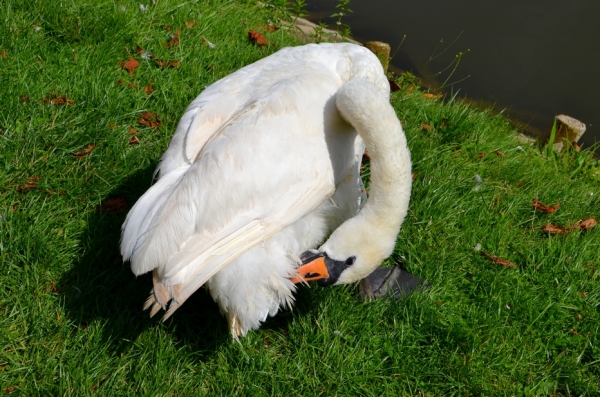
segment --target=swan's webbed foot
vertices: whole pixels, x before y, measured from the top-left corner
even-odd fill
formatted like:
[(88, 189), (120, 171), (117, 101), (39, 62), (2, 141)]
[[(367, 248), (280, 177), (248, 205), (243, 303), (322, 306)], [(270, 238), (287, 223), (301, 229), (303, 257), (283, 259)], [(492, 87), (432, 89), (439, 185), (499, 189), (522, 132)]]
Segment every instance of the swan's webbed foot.
[(384, 297), (391, 297), (401, 299), (407, 296), (414, 291), (422, 291), (426, 289), (430, 286), (427, 282), (418, 278), (398, 267), (386, 267), (382, 268), (378, 268), (360, 282), (358, 289), (359, 297), (363, 300), (372, 300)]

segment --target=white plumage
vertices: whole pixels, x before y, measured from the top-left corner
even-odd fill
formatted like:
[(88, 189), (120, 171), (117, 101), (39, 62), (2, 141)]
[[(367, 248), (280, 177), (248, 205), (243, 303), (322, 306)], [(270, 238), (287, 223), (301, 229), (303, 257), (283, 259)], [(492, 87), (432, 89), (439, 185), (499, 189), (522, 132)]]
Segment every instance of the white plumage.
[[(163, 307), (166, 319), (197, 289), (205, 284), (227, 318), (233, 337), (244, 335), (282, 307), (291, 307), (295, 285), (290, 279), (296, 275), (302, 253), (319, 245), (329, 233), (336, 230), (320, 250), (341, 261), (354, 255), (356, 262), (342, 273), (337, 283), (351, 283), (367, 275), (392, 253), (396, 237), (407, 210), (411, 184), (410, 157), (400, 124), (389, 102), (389, 85), (377, 58), (365, 48), (345, 43), (312, 45), (285, 49), (243, 68), (208, 87), (188, 107), (157, 169), (158, 180), (134, 205), (123, 226), (121, 252), (137, 276), (152, 270), (154, 288), (146, 304), (153, 316)], [(359, 168), (365, 140), (371, 156), (371, 189), (369, 201), (358, 214), (359, 206), (365, 199)]]

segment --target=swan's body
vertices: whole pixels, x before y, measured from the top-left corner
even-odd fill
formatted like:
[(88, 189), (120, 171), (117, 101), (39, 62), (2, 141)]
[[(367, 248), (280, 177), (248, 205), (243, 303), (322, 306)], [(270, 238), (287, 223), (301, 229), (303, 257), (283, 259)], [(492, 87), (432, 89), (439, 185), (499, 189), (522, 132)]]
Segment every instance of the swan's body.
[[(302, 252), (318, 246), (330, 232), (336, 230), (320, 250), (339, 262), (354, 257), (356, 262), (341, 272), (332, 283), (351, 283), (367, 275), (392, 252), (397, 234), (407, 211), (411, 182), (410, 157), (399, 121), (389, 103), (389, 85), (377, 58), (366, 49), (352, 44), (323, 44), (284, 49), (240, 70), (211, 85), (195, 99), (186, 111), (158, 168), (158, 181), (142, 196), (129, 213), (123, 227), (121, 250), (136, 276), (153, 270), (154, 289), (146, 305), (153, 315), (170, 302), (165, 318), (170, 316), (194, 291), (205, 284), (227, 318), (234, 337), (245, 334), (284, 306), (292, 305), (295, 285), (291, 280), (296, 274)], [(369, 202), (357, 213), (365, 198), (359, 168), (364, 148), (363, 139), (370, 151), (372, 180)]]

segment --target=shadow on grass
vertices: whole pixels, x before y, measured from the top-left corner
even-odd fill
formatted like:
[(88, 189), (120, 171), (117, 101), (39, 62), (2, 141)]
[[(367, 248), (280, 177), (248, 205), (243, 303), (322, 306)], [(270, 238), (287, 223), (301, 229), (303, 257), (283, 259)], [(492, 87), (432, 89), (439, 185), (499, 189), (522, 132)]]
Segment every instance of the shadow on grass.
[[(147, 311), (142, 311), (142, 307), (151, 289), (152, 283), (150, 273), (136, 278), (131, 271), (128, 263), (123, 263), (119, 248), (121, 228), (127, 213), (112, 213), (93, 211), (89, 216), (87, 226), (80, 238), (81, 260), (69, 271), (65, 273), (59, 284), (64, 297), (65, 311), (75, 325), (85, 329), (91, 324), (97, 324), (101, 330), (103, 339), (117, 355), (121, 353), (146, 330), (155, 327), (166, 327), (166, 331), (205, 358), (209, 356), (221, 345), (231, 341), (225, 318), (219, 312), (218, 307), (204, 288), (198, 291), (163, 325), (160, 320), (161, 313), (151, 319)], [(130, 208), (150, 186), (155, 166), (151, 165), (131, 176), (111, 192), (105, 200), (115, 197), (124, 197)], [(286, 331), (288, 324), (294, 317), (310, 309), (313, 292), (301, 288), (296, 296), (298, 302), (293, 313), (284, 309), (276, 316), (267, 320), (263, 327), (267, 329)]]

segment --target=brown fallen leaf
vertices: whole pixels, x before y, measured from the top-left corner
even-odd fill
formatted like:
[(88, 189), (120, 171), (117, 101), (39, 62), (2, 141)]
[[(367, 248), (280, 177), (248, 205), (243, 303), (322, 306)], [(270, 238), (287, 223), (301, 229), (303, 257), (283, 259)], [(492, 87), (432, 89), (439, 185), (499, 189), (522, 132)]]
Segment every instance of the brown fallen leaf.
[(394, 80), (392, 79), (388, 79), (388, 80), (390, 87), (391, 92), (395, 92), (401, 89), (401, 88), (398, 83)]
[(407, 94), (411, 93), (415, 88), (414, 84), (413, 86), (412, 84), (406, 91)]
[(138, 136), (133, 136), (129, 141), (129, 145), (136, 145), (140, 143), (138, 138), (136, 137)]
[(363, 153), (363, 161), (366, 161), (367, 162), (371, 160), (368, 150), (369, 149), (365, 149)]
[(270, 23), (269, 24), (265, 24), (261, 25), (260, 26), (270, 32), (276, 31), (279, 30), (274, 24)]
[(116, 197), (106, 201), (100, 205), (95, 207), (97, 211), (112, 213), (122, 213), (126, 211), (128, 207), (128, 204), (125, 198), (121, 197)]
[(40, 180), (42, 178), (39, 176), (36, 176), (28, 178), (27, 182), (30, 183), (34, 183)]
[(35, 189), (42, 189), (37, 184), (33, 183), (27, 183), (16, 188), (17, 192), (22, 193), (24, 193), (30, 190)]
[(120, 62), (120, 66), (128, 71), (130, 76), (133, 76), (133, 72), (139, 67), (140, 63), (134, 58), (129, 57), (127, 61), (122, 61)]
[(51, 288), (52, 292), (56, 293), (56, 294), (60, 293), (60, 289), (57, 286), (55, 282), (51, 280), (50, 282), (51, 284)]
[(485, 153), (481, 152), (479, 154), (478, 152), (478, 156), (479, 158), (483, 158), (485, 157)]
[(560, 202), (556, 203), (554, 206), (550, 206), (543, 204), (536, 199), (532, 199), (532, 204), (533, 208), (542, 212), (548, 213), (552, 213), (556, 211), (559, 207), (560, 206)]
[(411, 173), (412, 180), (416, 180), (417, 179), (417, 175), (415, 173)]
[(130, 126), (129, 127), (129, 134), (131, 135), (135, 135), (137, 134), (137, 130), (134, 127)]
[(423, 96), (424, 98), (431, 99), (438, 99), (443, 97), (443, 94), (442, 94), (424, 93)]
[(7, 58), (7, 54), (6, 50), (2, 50), (0, 53), (0, 56), (2, 59), (6, 59)]
[(96, 383), (91, 387), (90, 391), (93, 392), (104, 382), (109, 379), (109, 376), (105, 376)]
[(153, 93), (154, 91), (154, 89), (152, 85), (152, 82), (149, 82), (147, 86), (144, 89), (144, 93), (147, 95), (149, 95)]
[(171, 35), (171, 40), (164, 45), (170, 47), (168, 48), (172, 48), (175, 46), (180, 44), (179, 36), (181, 29), (179, 29), (175, 34)]
[(434, 129), (434, 127), (430, 125), (423, 122), (420, 123), (420, 124), (423, 129), (427, 131), (433, 131)]
[(161, 124), (161, 122), (156, 114), (151, 112), (144, 112), (138, 120), (138, 124), (151, 127), (154, 128), (158, 128)]
[(84, 150), (77, 152), (76, 152), (71, 155), (74, 157), (81, 157), (85, 156), (91, 152), (91, 151), (97, 146), (93, 144), (89, 144)]
[(3, 393), (4, 393), (8, 394), (13, 392), (15, 391), (15, 387), (10, 386), (3, 389)]
[(496, 151), (496, 155), (500, 157), (504, 157), (504, 153), (502, 151), (498, 150)]
[(557, 234), (567, 234), (568, 232), (565, 227), (564, 227), (560, 225), (546, 224), (542, 229), (543, 232), (546, 232), (554, 235)]
[(267, 40), (265, 36), (261, 33), (257, 31), (253, 30), (249, 30), (248, 33), (248, 38), (257, 45), (264, 46), (267, 44)]
[(129, 83), (126, 85), (130, 88), (139, 88), (139, 86), (137, 84), (133, 83)]
[(51, 100), (50, 103), (53, 105), (63, 105), (65, 104), (70, 105), (74, 103), (74, 100), (68, 98), (64, 96), (60, 97), (58, 97)]
[(200, 22), (196, 21), (186, 21), (188, 20), (184, 21), (186, 27), (188, 28), (192, 28), (198, 24)]
[(492, 256), (483, 251), (481, 251), (481, 255), (485, 256), (487, 259), (494, 263), (499, 264), (506, 267), (513, 268), (517, 268), (517, 265), (507, 260), (503, 259), (499, 257)]
[(164, 61), (156, 59), (156, 63), (159, 67), (164, 68), (171, 67), (176, 68), (180, 66), (181, 62), (179, 61)]
[(30, 102), (30, 98), (28, 96), (24, 95), (19, 95), (19, 97), (22, 103), (28, 103)]
[(581, 229), (582, 231), (586, 231), (594, 227), (598, 224), (596, 220), (592, 217), (588, 218), (588, 219), (581, 221), (578, 222), (569, 226), (568, 228), (571, 229)]
[(17, 212), (19, 207), (17, 206), (19, 205), (13, 205), (11, 209), (11, 210), (13, 213)]
[(172, 29), (172, 27), (168, 25), (164, 25), (163, 28), (163, 29), (167, 31), (171, 31)]
[(581, 146), (575, 142), (573, 142), (573, 149), (578, 152), (581, 151)]

